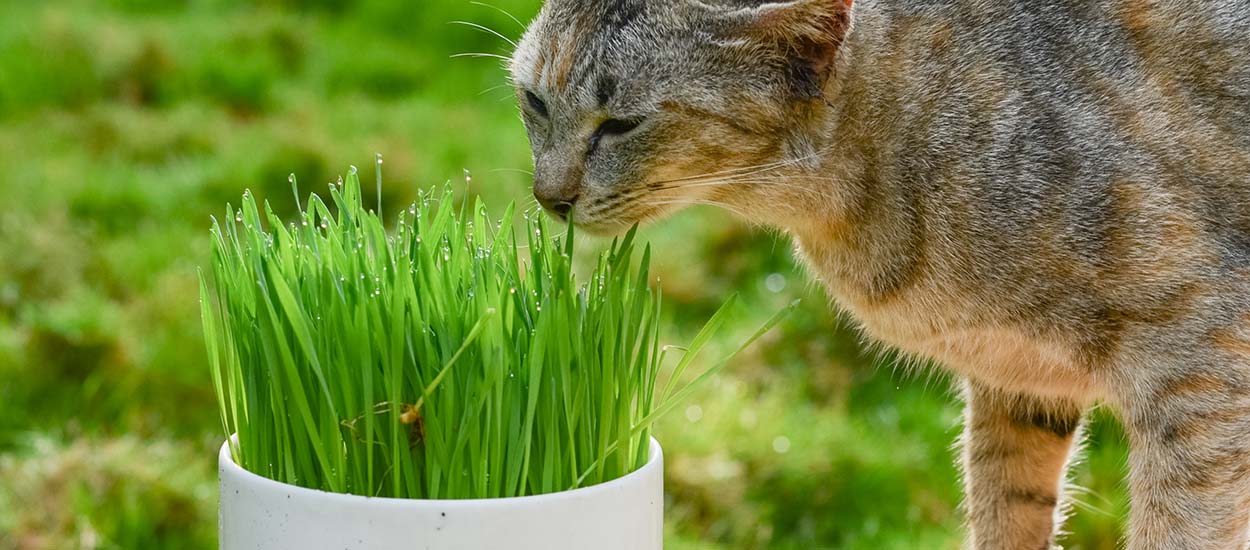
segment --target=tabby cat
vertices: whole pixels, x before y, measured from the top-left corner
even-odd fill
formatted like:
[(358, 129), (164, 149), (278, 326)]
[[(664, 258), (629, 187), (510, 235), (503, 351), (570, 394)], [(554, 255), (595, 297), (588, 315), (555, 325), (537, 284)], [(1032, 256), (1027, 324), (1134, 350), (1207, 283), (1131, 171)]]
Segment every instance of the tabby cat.
[(1118, 413), (1131, 439), (1130, 484), (1133, 511), (1126, 542), (1131, 549), (1245, 549), (1250, 529), (1250, 0), (548, 0), (512, 58), (511, 70), (535, 157), (534, 192), (547, 210), (597, 232), (613, 232), (693, 204), (719, 204), (753, 223), (772, 225), (792, 235), (811, 271), (870, 336), (916, 357), (936, 360), (962, 377), (966, 402), (962, 452), (971, 549), (1051, 549), (1065, 515), (1064, 481), (1086, 410), (1101, 402)]

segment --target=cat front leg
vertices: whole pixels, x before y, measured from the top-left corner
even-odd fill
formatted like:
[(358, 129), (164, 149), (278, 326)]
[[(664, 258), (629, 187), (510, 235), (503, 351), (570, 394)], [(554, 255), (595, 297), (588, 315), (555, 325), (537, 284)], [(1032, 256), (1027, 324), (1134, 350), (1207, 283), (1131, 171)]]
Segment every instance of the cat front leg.
[(1174, 357), (1174, 362), (1136, 371), (1140, 374), (1125, 383), (1130, 389), (1121, 395), (1131, 400), (1122, 404), (1124, 421), (1131, 442), (1130, 481), (1132, 514), (1128, 536), (1130, 550), (1246, 549), (1250, 519), (1250, 343), (1238, 344), (1230, 338), (1224, 343), (1247, 353), (1215, 354), (1210, 349), (1192, 348), (1189, 357)]
[(1081, 426), (1083, 407), (1073, 401), (1063, 400), (1057, 401), (998, 391), (968, 381), (965, 385), (966, 404), (962, 445), (962, 458), (965, 480), (965, 508), (969, 521), (969, 547), (973, 550), (1048, 550), (1054, 545), (1056, 533), (1066, 511), (1063, 502), (1064, 474)]

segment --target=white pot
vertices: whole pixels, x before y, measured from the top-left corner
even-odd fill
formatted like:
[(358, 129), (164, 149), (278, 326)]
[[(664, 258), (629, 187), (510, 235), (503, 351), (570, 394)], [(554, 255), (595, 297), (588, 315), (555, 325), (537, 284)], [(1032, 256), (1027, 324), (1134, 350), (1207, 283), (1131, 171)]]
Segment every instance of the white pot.
[(280, 483), (246, 471), (233, 461), (228, 445), (223, 445), (219, 457), (220, 495), (219, 520), (220, 549), (224, 550), (395, 549), (447, 550), (660, 550), (663, 542), (663, 454), (658, 442), (652, 439), (649, 462), (639, 470), (617, 480), (571, 491), (539, 496), (499, 499), (442, 501), (375, 498), (329, 493)]

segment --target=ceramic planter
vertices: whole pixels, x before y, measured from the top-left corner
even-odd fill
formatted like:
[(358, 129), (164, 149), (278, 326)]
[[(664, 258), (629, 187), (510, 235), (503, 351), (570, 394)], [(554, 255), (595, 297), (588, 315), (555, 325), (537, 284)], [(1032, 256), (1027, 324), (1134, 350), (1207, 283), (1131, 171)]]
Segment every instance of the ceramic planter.
[(220, 492), (219, 529), (221, 550), (397, 549), (448, 550), (658, 550), (662, 548), (663, 521), (663, 454), (658, 442), (651, 440), (650, 460), (644, 467), (620, 479), (598, 485), (555, 494), (503, 499), (434, 501), (363, 497), (329, 493), (280, 483), (246, 471), (233, 461), (228, 445), (223, 445), (219, 457)]

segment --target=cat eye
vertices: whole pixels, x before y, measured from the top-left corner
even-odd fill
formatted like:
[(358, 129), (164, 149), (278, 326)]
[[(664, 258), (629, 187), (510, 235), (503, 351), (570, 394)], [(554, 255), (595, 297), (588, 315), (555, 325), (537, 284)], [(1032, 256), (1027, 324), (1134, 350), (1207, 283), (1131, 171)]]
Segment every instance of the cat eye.
[(615, 136), (627, 134), (637, 128), (641, 123), (642, 119), (608, 119), (601, 124), (597, 131), (598, 134), (608, 136)]
[(526, 100), (532, 110), (542, 117), (546, 119), (549, 115), (548, 107), (545, 102), (532, 92), (526, 90), (525, 94)]
[(591, 154), (596, 151), (602, 138), (606, 136), (623, 136), (633, 131), (639, 127), (643, 121), (642, 119), (608, 119), (601, 123), (592, 136), (590, 140), (590, 146), (587, 154)]

